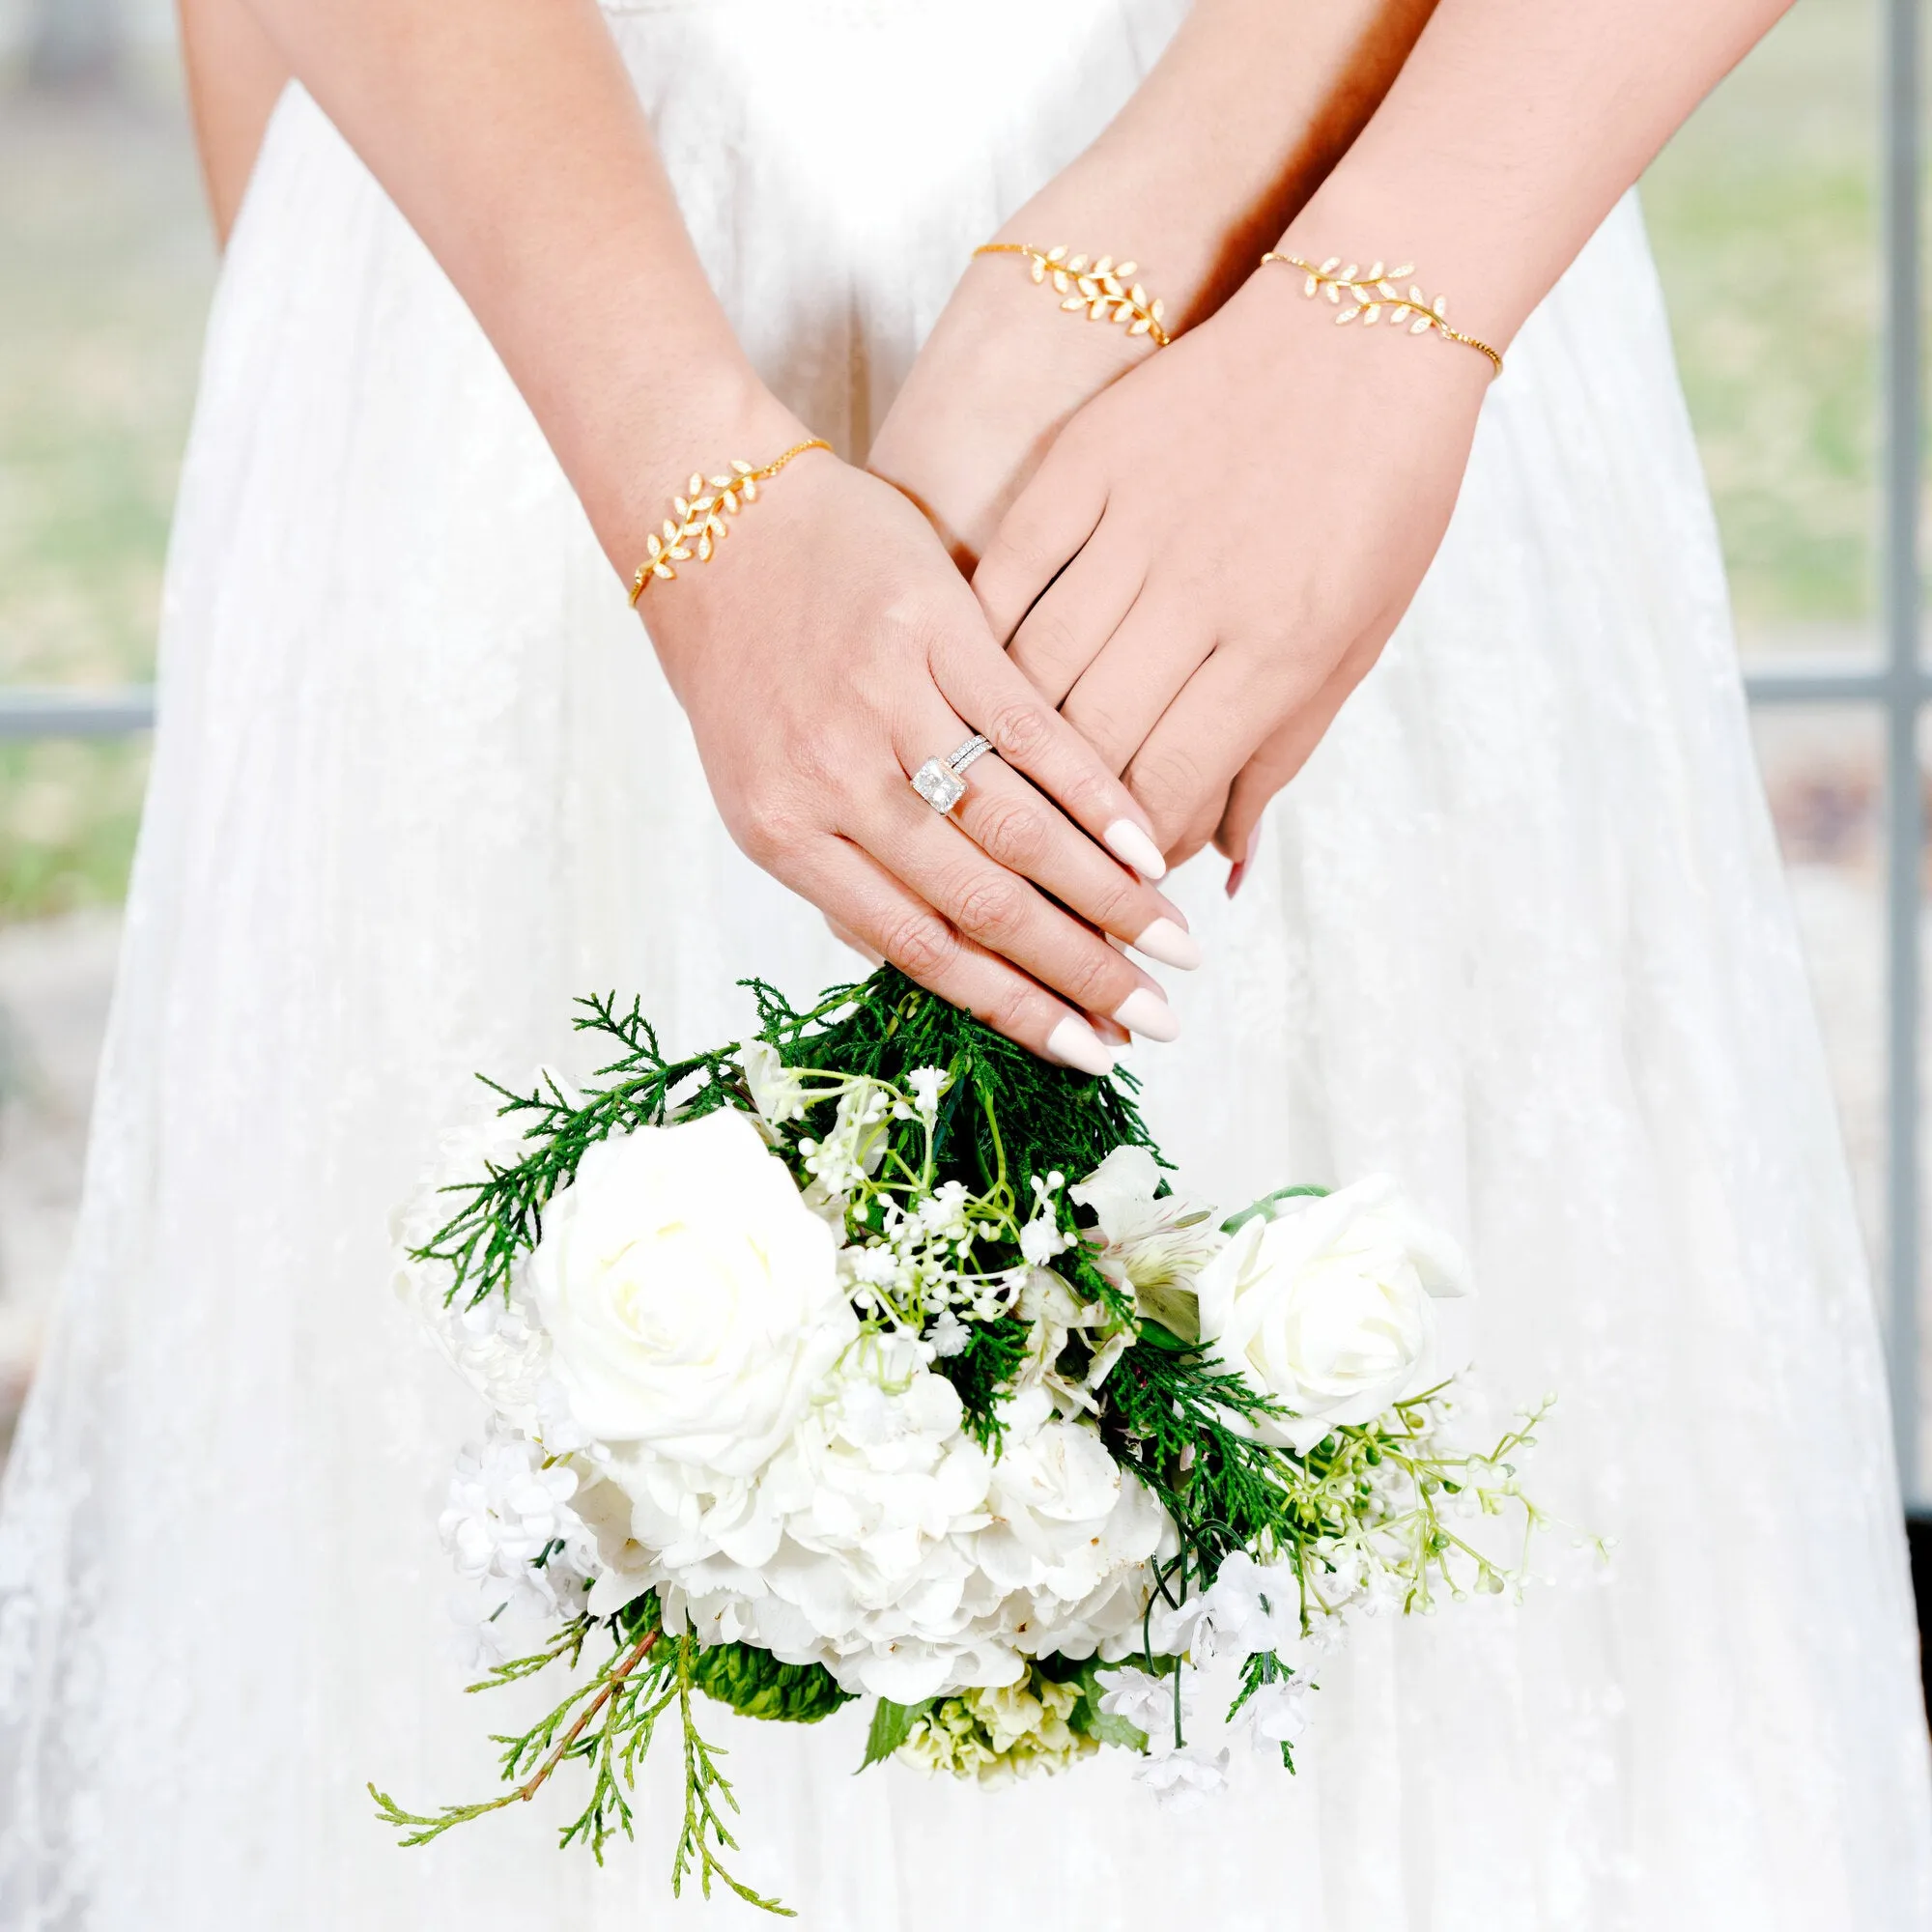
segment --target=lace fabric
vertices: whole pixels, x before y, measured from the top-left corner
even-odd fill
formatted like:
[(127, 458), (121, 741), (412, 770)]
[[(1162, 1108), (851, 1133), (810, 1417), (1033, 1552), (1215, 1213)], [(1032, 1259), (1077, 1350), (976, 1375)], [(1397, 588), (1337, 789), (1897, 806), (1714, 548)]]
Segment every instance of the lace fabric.
[[(1250, 884), (1231, 906), (1202, 867), (1177, 883), (1211, 963), (1174, 989), (1186, 1039), (1144, 1055), (1150, 1118), (1195, 1182), (1227, 1195), (1387, 1167), (1469, 1243), (1482, 1274), (1478, 1359), (1493, 1408), (1562, 1391), (1536, 1463), (1539, 1492), (1621, 1545), (1610, 1584), (1566, 1579), (1512, 1610), (1486, 1604), (1372, 1629), (1326, 1675), (1298, 1777), (1249, 1765), (1228, 1804), (1173, 1819), (1104, 1765), (1003, 1794), (926, 1783), (895, 1764), (858, 1779), (859, 1717), (798, 1731), (718, 1719), (744, 1806), (747, 1871), (831, 1932), (947, 1931), (1044, 1910), (1093, 1932), (1176, 1921), (1230, 1932), (1905, 1931), (1932, 1922), (1932, 1804), (1874, 1318), (1793, 929), (1750, 755), (1713, 528), (1634, 204), (1620, 210), (1520, 337), (1490, 399), (1451, 534), (1399, 636), (1270, 819)], [(603, 1870), (554, 1851), (548, 1800), (407, 1854), (373, 1823), (364, 1779), (416, 1802), (478, 1794), (494, 1783), (488, 1710), (458, 1693), (434, 1522), (451, 1454), (478, 1418), (387, 1290), (386, 1219), (483, 1070), (572, 1064), (566, 1003), (587, 987), (634, 987), (677, 1042), (732, 1037), (750, 971), (804, 993), (849, 969), (813, 914), (749, 867), (717, 824), (687, 730), (540, 436), (455, 294), (312, 103), (293, 92), (279, 109), (223, 273), (167, 580), (158, 741), (71, 1285), (8, 1476), (0, 1547), (0, 1922), (39, 1932), (555, 1926), (612, 1932), (706, 1909), (664, 1898), (671, 1790), (648, 1779), (639, 1847)], [(809, 422), (861, 447), (975, 240), (1094, 131), (1160, 47), (1179, 1), (721, 0), (612, 14), (711, 270), (766, 374)], [(1040, 55), (1017, 72), (1007, 50), (1022, 17)]]

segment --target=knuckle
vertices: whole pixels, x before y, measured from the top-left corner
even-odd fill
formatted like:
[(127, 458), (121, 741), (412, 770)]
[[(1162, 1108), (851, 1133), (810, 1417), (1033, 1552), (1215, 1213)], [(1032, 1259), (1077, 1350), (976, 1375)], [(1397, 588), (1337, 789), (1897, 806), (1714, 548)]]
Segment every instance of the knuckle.
[(1095, 893), (1086, 910), (1089, 917), (1103, 929), (1130, 938), (1137, 935), (1148, 923), (1144, 892), (1124, 878), (1116, 875), (1117, 879)]
[(1197, 758), (1180, 748), (1156, 748), (1134, 758), (1131, 770), (1134, 788), (1144, 799), (1157, 798), (1167, 800), (1190, 798), (1205, 787), (1206, 777)]
[(989, 873), (969, 882), (960, 894), (956, 919), (961, 927), (976, 936), (997, 942), (1009, 938), (1024, 920), (1025, 889), (1015, 880), (1000, 873)]
[(947, 626), (924, 592), (902, 591), (890, 598), (879, 611), (875, 623), (881, 639), (895, 655), (928, 660)]
[(1015, 649), (1022, 661), (1058, 667), (1065, 666), (1078, 654), (1079, 642), (1072, 624), (1066, 615), (1056, 610), (1045, 608), (1029, 616), (1015, 639)]
[(987, 854), (1000, 863), (1026, 871), (1037, 861), (1045, 844), (1046, 829), (1043, 815), (1025, 800), (1001, 798), (986, 801), (980, 809), (976, 830), (977, 840)]
[(1131, 978), (1130, 972), (1110, 949), (1083, 950), (1065, 973), (1055, 976), (1060, 987), (1068, 997), (1091, 1011), (1111, 1011), (1126, 995), (1121, 988), (1124, 980)]
[(1052, 561), (1052, 548), (1045, 528), (1035, 520), (1016, 525), (1009, 518), (1008, 526), (1001, 529), (989, 547), (987, 560), (995, 569), (1033, 573), (1044, 568)]
[(1002, 983), (997, 993), (983, 1001), (975, 1015), (1008, 1037), (1018, 1038), (1024, 1035), (1037, 997), (1021, 982)]
[(952, 961), (957, 950), (956, 938), (942, 921), (926, 912), (909, 911), (897, 916), (879, 936), (883, 954), (913, 980), (926, 984), (941, 975)]
[(1022, 767), (1038, 756), (1052, 741), (1052, 726), (1049, 716), (1041, 705), (1016, 697), (997, 707), (984, 727), (984, 733), (1005, 761)]
[(806, 828), (802, 817), (783, 796), (763, 793), (742, 800), (729, 827), (738, 845), (753, 861), (768, 870), (799, 843)]

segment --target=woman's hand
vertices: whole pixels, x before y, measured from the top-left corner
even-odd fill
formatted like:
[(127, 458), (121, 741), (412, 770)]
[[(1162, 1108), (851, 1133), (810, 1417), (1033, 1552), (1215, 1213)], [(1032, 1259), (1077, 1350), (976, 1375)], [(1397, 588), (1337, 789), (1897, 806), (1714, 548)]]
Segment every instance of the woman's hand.
[[(1163, 301), (1165, 326), (1176, 334), (1211, 314), (1244, 283), (1251, 266), (1347, 151), (1398, 72), (1436, 0), (1197, 0), (1147, 79), (1095, 142), (1001, 226), (997, 241), (1137, 260), (1137, 279)], [(963, 567), (969, 569), (1071, 414), (1111, 384), (1156, 354), (1151, 338), (1062, 312), (1053, 290), (1034, 285), (1023, 257), (1002, 254), (972, 259), (878, 434), (867, 465), (920, 501)]]
[[(674, 581), (652, 580), (640, 606), (671, 683), (690, 718), (714, 795), (732, 836), (751, 857), (911, 977), (1037, 1053), (1098, 1073), (1114, 1057), (1085, 1015), (1105, 1016), (1154, 1039), (1177, 1032), (1159, 988), (1108, 937), (1184, 966), (1196, 957), (1179, 912), (1122, 861), (1161, 871), (1141, 809), (1076, 733), (1044, 703), (993, 639), (968, 587), (915, 507), (891, 486), (814, 450), (764, 486), (713, 562), (684, 564)], [(971, 768), (965, 799), (945, 818), (914, 792), (908, 777), (929, 758), (944, 758), (980, 731), (996, 749)]]
[(1177, 864), (1211, 839), (1232, 859), (1243, 860), (1264, 805), (1297, 771), (1408, 605), (1452, 512), (1491, 365), (1477, 352), (1434, 338), (1329, 326), (1333, 310), (1303, 301), (1300, 275), (1270, 265), (1214, 318), (1096, 398), (1067, 428), (1007, 515), (973, 580), (989, 623), (1032, 683), (1125, 780), (1150, 815), (1161, 849)]
[(970, 574), (1016, 497), (1073, 415), (1103, 389), (1157, 353), (1149, 337), (1130, 338), (1120, 325), (1088, 323), (1061, 312), (1051, 290), (1034, 286), (1024, 258), (1002, 254), (973, 258), (882, 424), (867, 458), (867, 469), (898, 487), (923, 509), (960, 568)]

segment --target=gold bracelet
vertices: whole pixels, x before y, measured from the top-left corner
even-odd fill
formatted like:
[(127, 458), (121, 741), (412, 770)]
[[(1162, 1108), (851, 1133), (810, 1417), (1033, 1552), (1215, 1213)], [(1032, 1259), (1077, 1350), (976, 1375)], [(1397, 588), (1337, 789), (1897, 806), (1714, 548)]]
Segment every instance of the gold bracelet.
[(675, 518), (665, 519), (661, 534), (648, 537), (648, 555), (636, 574), (628, 601), (634, 609), (652, 579), (675, 579), (675, 562), (710, 560), (717, 543), (729, 532), (724, 515), (736, 516), (742, 504), (757, 500), (757, 483), (775, 476), (796, 458), (809, 450), (832, 448), (827, 440), (815, 438), (797, 443), (770, 463), (756, 468), (742, 460), (731, 461), (728, 474), (708, 477), (694, 471), (683, 494), (672, 497)]
[(1494, 348), (1447, 325), (1445, 297), (1431, 300), (1412, 283), (1405, 296), (1397, 285), (1415, 272), (1411, 264), (1387, 269), (1378, 260), (1361, 275), (1356, 263), (1343, 265), (1341, 256), (1330, 257), (1319, 267), (1299, 257), (1270, 251), (1262, 257), (1262, 264), (1279, 263), (1304, 272), (1304, 297), (1325, 296), (1329, 302), (1339, 305), (1345, 294), (1351, 302), (1334, 317), (1338, 327), (1361, 319), (1366, 327), (1378, 324), (1386, 308), (1392, 328), (1406, 324), (1409, 334), (1430, 332), (1477, 351), (1492, 364), (1492, 377), (1501, 373), (1504, 359)]
[(1069, 255), (1065, 243), (1043, 251), (1027, 244), (992, 242), (976, 247), (973, 255), (1016, 254), (1029, 259), (1033, 282), (1039, 285), (1050, 279), (1054, 292), (1064, 298), (1060, 305), (1065, 311), (1085, 311), (1091, 321), (1125, 324), (1129, 336), (1147, 335), (1158, 347), (1168, 346), (1172, 338), (1163, 325), (1164, 302), (1149, 297), (1144, 287), (1132, 280), (1138, 265), (1130, 260), (1117, 261), (1105, 254), (1091, 263), (1084, 253)]

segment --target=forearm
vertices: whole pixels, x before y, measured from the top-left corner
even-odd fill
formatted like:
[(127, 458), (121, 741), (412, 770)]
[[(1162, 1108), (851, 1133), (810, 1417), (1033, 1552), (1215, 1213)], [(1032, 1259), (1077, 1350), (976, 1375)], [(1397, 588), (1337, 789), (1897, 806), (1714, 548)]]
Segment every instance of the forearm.
[(1452, 294), (1459, 326), (1501, 346), (1511, 337), (1613, 206), (1700, 99), (1786, 10), (1790, 0), (1443, 0), (1397, 81), (1353, 148), (1288, 228), (1283, 250), (1321, 260), (1333, 253), (1415, 261), (1430, 294)]
[(218, 245), (226, 245), (271, 111), (289, 77), (287, 66), (243, 0), (179, 0), (178, 10), (183, 59), (196, 146)]
[(1002, 239), (1133, 255), (1175, 320), (1184, 326), (1212, 311), (1236, 287), (1368, 122), (1430, 16), (1436, 0), (1199, 0), (1143, 84), (1093, 146), (1020, 211), (1001, 232)]
[(543, 428), (615, 565), (626, 572), (668, 490), (697, 461), (777, 453), (744, 439), (785, 435), (791, 420), (764, 391), (738, 345), (690, 243), (647, 124), (609, 33), (589, 0), (250, 0), (258, 17), (302, 82), (387, 190), (469, 303)]

